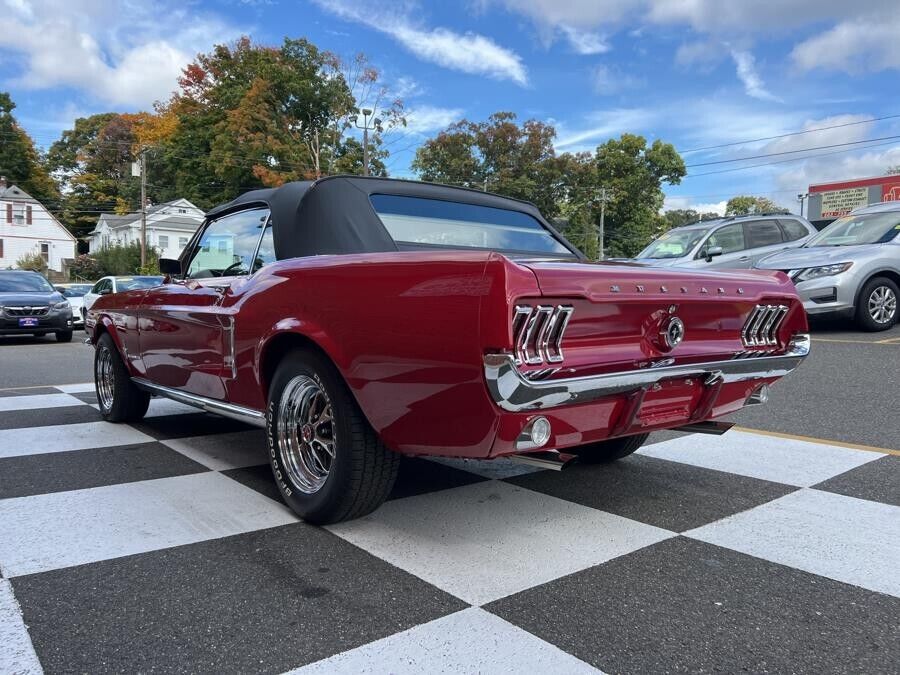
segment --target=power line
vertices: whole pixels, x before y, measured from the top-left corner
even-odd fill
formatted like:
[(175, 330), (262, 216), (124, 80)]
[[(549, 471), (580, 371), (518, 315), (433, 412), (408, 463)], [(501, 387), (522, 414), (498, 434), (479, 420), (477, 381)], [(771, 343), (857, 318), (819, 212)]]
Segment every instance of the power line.
[(690, 168), (731, 163), (753, 160), (776, 156), (780, 156), (833, 148), (859, 145), (879, 141), (888, 141), (900, 139), (900, 135), (882, 137), (850, 142), (841, 143), (817, 146), (801, 149), (776, 152), (738, 158), (712, 161), (686, 165), (686, 168)]
[(870, 119), (820, 127), (816, 128), (766, 137), (763, 137), (708, 146), (679, 151), (681, 155), (692, 153), (759, 142), (773, 140), (807, 134), (827, 130), (877, 122), (892, 119), (900, 118), (900, 114), (894, 114)]

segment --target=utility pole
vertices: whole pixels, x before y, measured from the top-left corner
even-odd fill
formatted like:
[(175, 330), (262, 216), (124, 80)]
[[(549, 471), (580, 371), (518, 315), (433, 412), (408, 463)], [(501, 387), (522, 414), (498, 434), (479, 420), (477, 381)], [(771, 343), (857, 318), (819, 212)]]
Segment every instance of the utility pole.
[(376, 117), (372, 117), (371, 126), (368, 119), (374, 114), (372, 109), (364, 108), (359, 111), (363, 118), (362, 126), (358, 123), (359, 115), (355, 114), (349, 116), (349, 121), (355, 126), (363, 131), (363, 176), (369, 176), (369, 159), (368, 134), (369, 130), (382, 131), (382, 120)]
[(598, 260), (602, 261), (605, 257), (604, 248), (605, 224), (605, 207), (607, 202), (611, 199), (612, 195), (611, 191), (605, 187), (601, 187), (597, 198), (600, 203), (601, 212), (598, 236)]
[(146, 174), (146, 149), (142, 149), (140, 153), (141, 200), (141, 225), (140, 232), (141, 254), (141, 266), (143, 269), (146, 265), (146, 223), (147, 207), (146, 189), (147, 185)]

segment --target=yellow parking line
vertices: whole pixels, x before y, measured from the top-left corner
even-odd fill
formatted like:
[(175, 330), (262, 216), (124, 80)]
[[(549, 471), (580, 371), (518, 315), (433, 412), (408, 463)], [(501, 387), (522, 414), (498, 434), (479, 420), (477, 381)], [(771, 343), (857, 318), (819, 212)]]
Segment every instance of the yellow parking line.
[(877, 344), (900, 344), (900, 337), (893, 337), (895, 338), (890, 338), (882, 340), (876, 341)]
[(854, 344), (881, 345), (888, 344), (886, 345), (900, 344), (900, 342), (896, 343), (893, 340), (900, 340), (900, 338), (893, 338), (889, 340), (875, 341), (871, 341), (847, 339), (827, 338), (822, 338), (814, 337), (810, 339), (814, 342), (850, 343)]
[(900, 450), (897, 450), (861, 444), (850, 443), (834, 440), (811, 437), (799, 435), (748, 428), (739, 426), (736, 426), (732, 429), (743, 432), (772, 437), (841, 447), (849, 449), (887, 454), (896, 456), (900, 456)]

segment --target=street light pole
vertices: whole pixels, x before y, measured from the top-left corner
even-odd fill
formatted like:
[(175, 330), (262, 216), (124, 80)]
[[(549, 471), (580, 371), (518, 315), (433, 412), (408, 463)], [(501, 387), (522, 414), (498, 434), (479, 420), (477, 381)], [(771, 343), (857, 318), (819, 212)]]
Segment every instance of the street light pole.
[(809, 193), (801, 193), (797, 195), (797, 198), (800, 203), (800, 216), (803, 217), (804, 215), (804, 204), (805, 200), (809, 197)]
[[(349, 121), (357, 128), (363, 130), (363, 176), (369, 176), (369, 161), (368, 132), (371, 130), (382, 131), (382, 120), (373, 116), (373, 109), (364, 108), (358, 111), (363, 117), (362, 125), (359, 124), (359, 114), (353, 114), (349, 116)], [(371, 118), (371, 126), (370, 123), (370, 116)]]
[[(146, 150), (142, 149), (140, 155), (141, 191), (141, 226), (140, 230), (141, 256), (141, 268), (146, 267), (146, 219), (147, 211), (146, 207), (147, 203), (146, 192), (147, 185), (146, 174)], [(142, 269), (142, 273), (145, 271)]]

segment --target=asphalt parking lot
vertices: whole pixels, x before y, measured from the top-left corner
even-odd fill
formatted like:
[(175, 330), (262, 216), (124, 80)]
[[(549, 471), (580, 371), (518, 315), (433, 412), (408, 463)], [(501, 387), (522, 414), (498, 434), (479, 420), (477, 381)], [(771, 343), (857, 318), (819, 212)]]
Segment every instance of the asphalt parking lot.
[(0, 672), (587, 672), (896, 672), (900, 657), (900, 422), (893, 405), (900, 380), (900, 330), (863, 334), (844, 324), (815, 324), (813, 353), (799, 371), (773, 389), (770, 403), (734, 416), (741, 428), (720, 437), (658, 433), (651, 444), (617, 465), (546, 472), (508, 463), (408, 460), (389, 503), (367, 518), (322, 529), (301, 524), (278, 500), (264, 459), (261, 431), (156, 399), (146, 420), (130, 425), (106, 425), (92, 405), (91, 350), (78, 342), (0, 338)]

